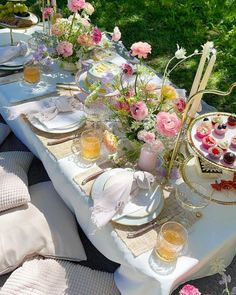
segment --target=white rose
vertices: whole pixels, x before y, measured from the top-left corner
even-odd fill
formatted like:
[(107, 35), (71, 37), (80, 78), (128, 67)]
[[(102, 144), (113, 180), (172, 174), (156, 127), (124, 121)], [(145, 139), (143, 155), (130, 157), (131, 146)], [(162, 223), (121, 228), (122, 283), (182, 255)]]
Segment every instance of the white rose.
[(112, 37), (112, 41), (119, 41), (121, 37), (121, 33), (118, 27), (116, 26), (113, 31)]

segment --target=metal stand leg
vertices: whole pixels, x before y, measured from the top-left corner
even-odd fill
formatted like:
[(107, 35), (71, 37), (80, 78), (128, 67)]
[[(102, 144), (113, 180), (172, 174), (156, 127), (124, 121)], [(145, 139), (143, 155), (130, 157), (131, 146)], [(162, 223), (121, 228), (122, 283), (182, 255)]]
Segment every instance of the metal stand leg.
[(10, 43), (12, 47), (14, 44), (13, 37), (13, 33), (11, 27), (10, 30)]

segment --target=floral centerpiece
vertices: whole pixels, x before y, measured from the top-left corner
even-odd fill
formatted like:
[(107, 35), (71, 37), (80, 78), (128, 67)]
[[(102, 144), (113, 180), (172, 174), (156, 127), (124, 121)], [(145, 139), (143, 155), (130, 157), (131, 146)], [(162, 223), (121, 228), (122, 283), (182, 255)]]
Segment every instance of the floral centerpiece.
[[(52, 26), (51, 31), (53, 37), (54, 35), (57, 39), (57, 43), (56, 50), (59, 60), (64, 63), (76, 64), (79, 60), (89, 58), (92, 51), (96, 48), (107, 49), (111, 47), (112, 43), (100, 29), (95, 26), (91, 24), (90, 17), (94, 13), (94, 8), (89, 2), (85, 2), (85, 0), (68, 0), (68, 6), (69, 10), (74, 14), (68, 17), (70, 18), (58, 18)], [(120, 37), (120, 33), (117, 26), (112, 34), (112, 41), (118, 41)]]
[[(136, 42), (131, 47), (131, 56), (138, 57), (131, 62), (124, 63), (121, 67), (121, 75), (113, 78), (110, 72), (107, 76), (107, 80), (111, 79), (113, 87), (120, 91), (116, 97), (109, 98), (104, 101), (113, 114), (113, 118), (118, 122), (118, 127), (120, 130), (119, 137), (127, 139), (131, 144), (131, 148), (125, 147), (125, 158), (123, 157), (124, 162), (131, 161), (137, 161), (140, 151), (144, 144), (149, 145), (151, 151), (161, 158), (158, 162), (159, 168), (163, 176), (166, 176), (170, 155), (173, 148), (173, 144), (182, 125), (181, 118), (186, 106), (186, 102), (185, 91), (172, 86), (168, 79), (171, 72), (182, 62), (195, 55), (202, 54), (196, 51), (186, 57), (186, 50), (178, 46), (174, 56), (170, 60), (167, 65), (162, 79), (155, 80), (156, 74), (149, 68), (143, 64), (143, 60), (146, 59), (152, 50), (151, 45), (145, 42)], [(97, 99), (98, 95), (99, 85), (96, 85), (93, 92), (87, 98), (85, 102), (88, 105)], [(177, 158), (177, 162), (183, 159), (181, 156)], [(170, 67), (171, 63), (175, 64)], [(174, 175), (176, 170), (173, 170)]]

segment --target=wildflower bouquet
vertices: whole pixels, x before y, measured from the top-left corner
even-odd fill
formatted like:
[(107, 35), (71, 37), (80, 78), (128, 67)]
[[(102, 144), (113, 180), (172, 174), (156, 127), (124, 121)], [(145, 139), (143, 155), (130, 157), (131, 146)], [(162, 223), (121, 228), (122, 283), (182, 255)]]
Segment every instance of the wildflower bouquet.
[[(85, 2), (85, 0), (68, 0), (68, 6), (69, 10), (74, 14), (67, 18), (61, 18), (57, 19), (55, 24), (53, 24), (51, 30), (52, 36), (55, 36), (57, 38), (57, 42), (56, 51), (60, 60), (75, 64), (79, 59), (84, 58), (88, 58), (91, 51), (95, 48), (107, 48), (111, 47), (111, 43), (107, 37), (101, 31), (101, 30), (91, 24), (90, 17), (94, 13), (94, 8), (89, 2)], [(114, 37), (117, 42), (117, 33)]]

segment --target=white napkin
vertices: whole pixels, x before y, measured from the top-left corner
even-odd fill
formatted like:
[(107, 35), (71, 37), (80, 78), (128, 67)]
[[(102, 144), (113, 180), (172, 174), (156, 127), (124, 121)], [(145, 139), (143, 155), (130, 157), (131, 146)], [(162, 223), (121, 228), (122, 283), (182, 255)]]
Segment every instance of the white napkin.
[(144, 189), (149, 190), (155, 179), (152, 174), (144, 171), (137, 171), (135, 172), (125, 171), (116, 175), (111, 176), (109, 180), (109, 185), (105, 186), (102, 197), (95, 194), (93, 195), (94, 205), (91, 210), (92, 210), (91, 219), (94, 224), (99, 228), (100, 228), (109, 222), (116, 213), (122, 212), (125, 206), (131, 199), (135, 197), (140, 189)]
[(26, 42), (20, 41), (17, 45), (13, 46), (6, 46), (0, 47), (0, 64), (3, 64), (8, 61), (19, 56), (23, 56), (27, 53), (28, 47)]

